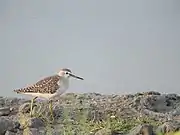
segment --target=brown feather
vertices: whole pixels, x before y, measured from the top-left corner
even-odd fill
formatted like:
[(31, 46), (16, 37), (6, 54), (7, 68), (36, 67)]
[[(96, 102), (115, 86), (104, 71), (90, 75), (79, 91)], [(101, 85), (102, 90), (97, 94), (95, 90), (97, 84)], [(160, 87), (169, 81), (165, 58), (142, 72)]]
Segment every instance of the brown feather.
[(54, 76), (50, 76), (45, 78), (30, 86), (23, 88), (14, 90), (15, 92), (20, 93), (49, 93), (53, 94), (54, 93), (58, 90), (60, 86), (58, 84), (59, 79), (60, 81), (60, 76), (58, 75), (52, 75)]

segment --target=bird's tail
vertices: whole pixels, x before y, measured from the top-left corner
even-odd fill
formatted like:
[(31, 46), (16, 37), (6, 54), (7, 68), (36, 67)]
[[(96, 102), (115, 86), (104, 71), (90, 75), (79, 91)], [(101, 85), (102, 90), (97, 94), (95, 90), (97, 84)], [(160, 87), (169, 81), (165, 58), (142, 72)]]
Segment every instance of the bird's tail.
[(17, 89), (13, 90), (15, 91), (13, 92), (20, 93), (32, 92), (35, 87), (33, 86), (28, 86), (28, 87)]

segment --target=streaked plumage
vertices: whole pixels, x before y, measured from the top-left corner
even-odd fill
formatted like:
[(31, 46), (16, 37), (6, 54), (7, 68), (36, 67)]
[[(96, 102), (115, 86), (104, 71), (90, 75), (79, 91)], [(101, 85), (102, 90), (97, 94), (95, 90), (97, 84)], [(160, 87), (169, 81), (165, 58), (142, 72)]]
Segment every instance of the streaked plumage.
[(30, 86), (23, 88), (15, 90), (14, 91), (18, 93), (28, 93), (26, 92), (31, 93), (46, 93), (53, 94), (58, 90), (60, 86), (58, 85), (58, 81), (59, 81), (61, 77), (58, 75), (52, 75), (54, 76), (50, 76), (45, 78)]
[(52, 119), (54, 120), (52, 109), (52, 98), (57, 97), (55, 96), (60, 96), (62, 94), (68, 89), (69, 85), (69, 77), (72, 77), (83, 80), (83, 78), (73, 75), (70, 69), (64, 68), (60, 70), (58, 74), (50, 76), (40, 80), (34, 84), (30, 86), (27, 87), (14, 90), (14, 92), (21, 94), (25, 94), (29, 95), (34, 96), (34, 97), (31, 102), (31, 108), (30, 114), (32, 117), (32, 110), (34, 99), (37, 99), (35, 98), (40, 97), (48, 99), (51, 101), (50, 104), (50, 108)]
[[(61, 69), (59, 73), (55, 75), (50, 76), (40, 80), (34, 84), (30, 86), (27, 87), (14, 90), (14, 92), (21, 94), (25, 94), (35, 96), (42, 97), (48, 99), (62, 94), (68, 89), (69, 85), (69, 78), (70, 76), (77, 77), (78, 79), (78, 77), (73, 75), (70, 69), (64, 68), (62, 69)], [(81, 78), (79, 76), (79, 79), (83, 79)]]

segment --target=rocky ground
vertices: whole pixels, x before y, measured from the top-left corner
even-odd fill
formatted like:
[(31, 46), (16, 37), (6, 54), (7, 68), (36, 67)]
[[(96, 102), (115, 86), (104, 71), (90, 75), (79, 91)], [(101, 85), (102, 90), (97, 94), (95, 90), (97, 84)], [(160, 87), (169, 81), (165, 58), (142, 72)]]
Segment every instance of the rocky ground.
[(59, 101), (53, 101), (53, 114), (55, 119), (56, 120), (52, 121), (51, 114), (49, 110), (47, 101), (36, 101), (33, 107), (32, 116), (30, 116), (30, 101), (25, 99), (11, 98), (0, 97), (0, 135), (30, 135), (28, 134), (37, 135), (47, 135), (45, 134), (54, 135), (122, 135), (139, 135), (137, 134), (151, 135), (161, 133), (165, 134), (166, 133), (175, 132), (179, 130), (180, 126), (180, 97), (176, 94), (163, 94), (153, 91), (148, 92), (138, 93), (131, 95), (103, 95), (95, 93), (80, 94), (70, 93), (63, 95)]

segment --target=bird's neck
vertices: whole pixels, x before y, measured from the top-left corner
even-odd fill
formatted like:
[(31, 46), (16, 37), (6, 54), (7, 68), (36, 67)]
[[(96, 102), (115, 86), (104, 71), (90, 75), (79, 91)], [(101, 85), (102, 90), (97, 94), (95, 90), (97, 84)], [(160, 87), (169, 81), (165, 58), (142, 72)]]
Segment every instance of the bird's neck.
[(69, 86), (69, 78), (62, 77), (61, 82), (61, 86), (63, 86), (66, 90)]

